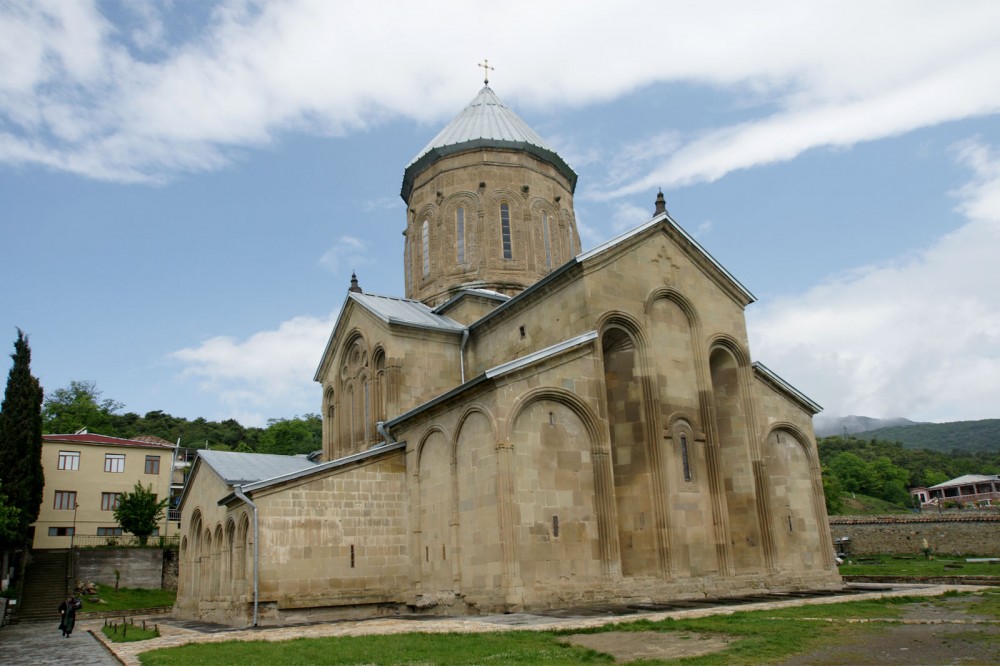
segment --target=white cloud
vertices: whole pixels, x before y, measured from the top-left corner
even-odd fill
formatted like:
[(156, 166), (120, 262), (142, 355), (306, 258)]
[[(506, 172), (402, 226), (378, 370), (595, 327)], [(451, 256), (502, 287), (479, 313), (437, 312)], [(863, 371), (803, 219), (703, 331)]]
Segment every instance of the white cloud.
[(319, 259), (319, 263), (333, 273), (339, 274), (348, 271), (355, 271), (359, 268), (373, 263), (372, 254), (368, 249), (366, 243), (360, 238), (345, 235), (340, 237)]
[(169, 356), (184, 366), (180, 376), (182, 380), (194, 379), (199, 390), (210, 394), (228, 409), (220, 418), (236, 418), (246, 425), (264, 425), (267, 418), (319, 411), (320, 391), (312, 378), (336, 319), (335, 313), (328, 318), (298, 317), (281, 323), (276, 330), (258, 332), (243, 340), (221, 335), (207, 340), (197, 346), (178, 350)]
[(981, 143), (970, 141), (955, 146), (957, 159), (973, 171), (973, 179), (956, 193), (968, 222), (918, 255), (887, 265), (866, 267), (831, 280), (807, 293), (753, 306), (748, 312), (752, 348), (756, 357), (798, 385), (835, 415), (858, 414), (879, 417), (903, 416), (920, 420), (988, 418), (994, 416), (1000, 395), (1000, 272), (996, 254), (1000, 244), (1000, 155)]
[(615, 233), (621, 233), (632, 229), (646, 222), (653, 217), (653, 206), (646, 208), (642, 208), (636, 205), (625, 203), (615, 205), (612, 215), (612, 228)]
[[(731, 170), (788, 159), (815, 147), (851, 145), (950, 120), (1000, 111), (1000, 3), (964, 2), (960, 10), (940, 2), (811, 3), (666, 3), (647, 1), (608, 3), (548, 2), (542, 12), (529, 0), (513, 0), (491, 14), (489, 35), (480, 30), (484, 15), (455, 0), (435, 2), (435, 13), (416, 3), (364, 3), (299, 0), (280, 3), (220, 2), (204, 19), (205, 7), (186, 3), (150, 8), (50, 0), (0, 5), (0, 163), (41, 165), (110, 181), (161, 180), (179, 173), (216, 169), (228, 163), (234, 149), (266, 144), (288, 130), (335, 135), (367, 128), (396, 116), (437, 123), (469, 100), (475, 62), (486, 52), (497, 67), (492, 79), (510, 102), (533, 109), (607, 101), (651, 83), (677, 81), (741, 91), (748, 108), (769, 104), (766, 118), (728, 127), (704, 129), (702, 135), (681, 140), (667, 133), (637, 144), (662, 148), (643, 155), (628, 146), (606, 187), (619, 195), (721, 176)], [(440, 31), (440, 16), (449, 16), (449, 37), (426, 49), (425, 36)], [(165, 35), (163, 26), (182, 23), (194, 25), (192, 33)], [(594, 155), (579, 151), (576, 159), (587, 163)], [(571, 136), (559, 140), (573, 153)]]

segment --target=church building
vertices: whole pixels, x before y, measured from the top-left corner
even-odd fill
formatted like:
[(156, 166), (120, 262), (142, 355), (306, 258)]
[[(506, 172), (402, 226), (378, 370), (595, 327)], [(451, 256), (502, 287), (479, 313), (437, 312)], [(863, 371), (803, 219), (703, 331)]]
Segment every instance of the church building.
[(750, 356), (744, 311), (755, 297), (670, 216), (660, 193), (650, 221), (583, 253), (572, 206), (577, 174), (487, 86), (405, 167), (401, 195), (406, 204), (405, 298), (366, 293), (354, 277), (314, 377), (322, 388), (323, 452), (318, 461), (262, 462), (255, 454), (209, 452), (197, 460), (181, 501), (182, 535), (176, 615), (239, 626), (411, 613), (474, 614), (599, 604), (633, 603), (839, 587), (812, 422), (820, 407)]

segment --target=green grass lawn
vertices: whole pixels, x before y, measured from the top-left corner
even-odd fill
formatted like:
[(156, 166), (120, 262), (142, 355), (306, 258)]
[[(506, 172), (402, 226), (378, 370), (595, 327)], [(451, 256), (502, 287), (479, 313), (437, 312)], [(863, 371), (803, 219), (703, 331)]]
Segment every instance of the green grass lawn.
[(1000, 576), (1000, 564), (978, 563), (967, 563), (964, 557), (936, 557), (932, 560), (927, 560), (923, 555), (908, 554), (906, 555), (895, 555), (861, 556), (867, 563), (858, 563), (859, 557), (849, 557), (847, 562), (839, 567), (840, 573), (845, 575), (929, 576)]
[(106, 625), (101, 629), (104, 635), (113, 642), (132, 642), (146, 640), (160, 636), (160, 633), (151, 622), (145, 630), (141, 625), (137, 626), (123, 623), (119, 623), (115, 625)]
[[(787, 608), (778, 610), (742, 612), (689, 620), (641, 621), (589, 630), (500, 632), (492, 634), (412, 634), (339, 638), (300, 639), (273, 643), (258, 641), (210, 643), (154, 650), (139, 655), (143, 666), (190, 666), (224, 664), (258, 665), (325, 664), (365, 664), (394, 666), (434, 664), (450, 665), (467, 664), (614, 664), (611, 656), (560, 642), (569, 634), (621, 631), (691, 632), (722, 635), (737, 639), (722, 652), (680, 660), (686, 666), (716, 666), (766, 663), (832, 644), (845, 635), (879, 630), (879, 622), (864, 625), (848, 624), (847, 619), (893, 619), (901, 616), (900, 606), (918, 601), (932, 604), (947, 603), (954, 595), (927, 598), (911, 597)], [(1000, 618), (1000, 589), (981, 594), (975, 606), (976, 612)], [(662, 662), (648, 660), (634, 663), (653, 664)]]
[(104, 603), (94, 603), (85, 598), (82, 612), (93, 611), (125, 611), (167, 606), (173, 606), (176, 596), (175, 590), (121, 588), (116, 591), (113, 586), (97, 584), (98, 595)]

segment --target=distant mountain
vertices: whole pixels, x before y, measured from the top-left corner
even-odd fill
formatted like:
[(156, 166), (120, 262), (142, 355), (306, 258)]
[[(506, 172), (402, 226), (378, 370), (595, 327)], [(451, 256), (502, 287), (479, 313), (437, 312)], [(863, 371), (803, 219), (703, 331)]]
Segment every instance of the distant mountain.
[(814, 421), (815, 432), (818, 437), (823, 437), (837, 435), (843, 436), (845, 433), (851, 435), (892, 427), (907, 427), (917, 425), (923, 425), (905, 418), (899, 417), (884, 419), (852, 415), (853, 416), (827, 418), (822, 416), (817, 417)]
[(882, 419), (860, 416), (849, 416), (830, 419), (816, 418), (815, 425), (817, 437), (844, 436), (845, 428), (848, 435), (893, 442), (901, 442), (906, 449), (925, 449), (946, 453), (956, 450), (966, 452), (986, 451), (993, 452), (1000, 450), (1000, 419), (943, 423), (917, 423), (904, 418)]
[(925, 449), (947, 453), (956, 450), (966, 452), (976, 452), (980, 451), (993, 452), (1000, 450), (1000, 418), (975, 421), (963, 421), (937, 424), (929, 423), (900, 427), (886, 427), (864, 433), (866, 438), (901, 442), (906, 449)]

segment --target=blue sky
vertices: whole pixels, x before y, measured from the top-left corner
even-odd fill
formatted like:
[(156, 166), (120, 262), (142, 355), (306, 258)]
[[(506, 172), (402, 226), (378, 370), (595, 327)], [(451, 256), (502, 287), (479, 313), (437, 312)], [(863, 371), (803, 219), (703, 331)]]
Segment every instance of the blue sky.
[(825, 407), (826, 416), (855, 414), (943, 421), (1000, 417), (1000, 7), (996, 2), (719, 3), (639, 2), (510, 2), (496, 5), (435, 1), (433, 14), (421, 3), (299, 2), (0, 2), (0, 344), (12, 344), (19, 326), (31, 337), (34, 371), (48, 391), (87, 379), (137, 414), (157, 409), (188, 418), (235, 418), (248, 425), (319, 410), (321, 396), (313, 374), (354, 270), (368, 292), (402, 296), (402, 168), (482, 87), (482, 58), (491, 60), (491, 87), (579, 172), (576, 211), (585, 250), (648, 219), (659, 186), (675, 219), (759, 298), (747, 311), (752, 354)]

